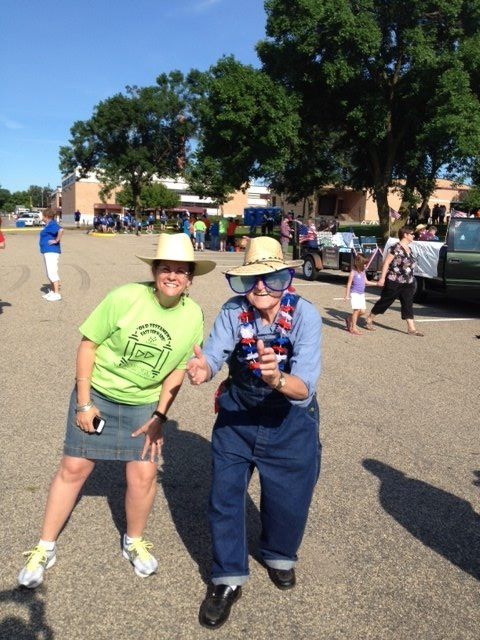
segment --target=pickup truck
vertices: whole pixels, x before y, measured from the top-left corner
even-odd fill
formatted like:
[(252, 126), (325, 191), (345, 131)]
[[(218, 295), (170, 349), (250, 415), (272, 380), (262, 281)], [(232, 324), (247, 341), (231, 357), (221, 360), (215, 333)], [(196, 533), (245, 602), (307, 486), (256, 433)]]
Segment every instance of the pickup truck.
[[(417, 260), (417, 266), (415, 270), (416, 286), (415, 301), (420, 302), (426, 299), (429, 292), (438, 292), (447, 296), (478, 303), (480, 299), (480, 218), (451, 217), (444, 244), (437, 242), (414, 241), (410, 246), (413, 253)], [(385, 250), (399, 240), (389, 239)]]

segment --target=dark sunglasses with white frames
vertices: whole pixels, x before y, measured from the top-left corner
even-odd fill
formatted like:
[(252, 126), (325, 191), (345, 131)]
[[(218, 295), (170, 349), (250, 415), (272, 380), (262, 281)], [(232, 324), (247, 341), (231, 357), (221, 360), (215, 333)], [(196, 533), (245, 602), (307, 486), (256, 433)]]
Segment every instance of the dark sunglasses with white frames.
[(296, 270), (289, 268), (267, 274), (242, 276), (238, 275), (226, 274), (227, 279), (230, 287), (235, 293), (244, 295), (252, 291), (255, 287), (258, 281), (261, 280), (268, 291), (277, 292), (283, 292), (290, 286)]

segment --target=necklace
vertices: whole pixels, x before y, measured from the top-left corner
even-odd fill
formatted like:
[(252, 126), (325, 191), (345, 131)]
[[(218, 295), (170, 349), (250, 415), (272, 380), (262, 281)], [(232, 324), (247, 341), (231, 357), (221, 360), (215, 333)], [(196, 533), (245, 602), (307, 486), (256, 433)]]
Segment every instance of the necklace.
[[(298, 297), (294, 295), (294, 287), (289, 287), (282, 297), (279, 310), (277, 315), (275, 336), (271, 344), (276, 356), (278, 364), (280, 370), (284, 370), (286, 365), (289, 339), (288, 334), (292, 327), (292, 319), (295, 308), (298, 301)], [(250, 304), (247, 309), (243, 311), (239, 314), (240, 326), (240, 343), (243, 353), (244, 359), (248, 367), (256, 377), (261, 377), (261, 373), (256, 344), (257, 342), (253, 307)]]

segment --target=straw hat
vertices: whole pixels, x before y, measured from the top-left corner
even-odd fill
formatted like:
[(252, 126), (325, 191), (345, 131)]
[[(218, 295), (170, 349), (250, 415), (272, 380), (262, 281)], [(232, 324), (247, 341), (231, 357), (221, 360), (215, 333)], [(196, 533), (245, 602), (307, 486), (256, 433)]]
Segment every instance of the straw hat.
[(418, 232), (423, 230), (427, 228), (427, 225), (425, 224), (418, 224), (415, 228), (415, 232)]
[(304, 260), (284, 260), (281, 246), (278, 241), (270, 237), (265, 237), (261, 236), (250, 239), (247, 245), (244, 257), (244, 265), (232, 268), (224, 273), (228, 275), (262, 275), (282, 270), (288, 268), (293, 268), (303, 265)]
[(136, 256), (141, 260), (150, 265), (156, 260), (190, 262), (195, 264), (194, 276), (198, 276), (207, 274), (215, 268), (216, 263), (209, 260), (196, 260), (194, 251), (190, 238), (184, 233), (170, 234), (162, 233), (159, 237), (156, 253), (154, 256)]

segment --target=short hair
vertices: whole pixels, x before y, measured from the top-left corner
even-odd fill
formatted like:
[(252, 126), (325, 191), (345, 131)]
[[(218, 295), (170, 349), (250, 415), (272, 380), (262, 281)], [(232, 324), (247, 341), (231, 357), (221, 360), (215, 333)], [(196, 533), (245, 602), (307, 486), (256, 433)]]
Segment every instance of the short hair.
[(42, 214), (45, 217), (52, 219), (54, 218), (56, 214), (55, 213), (52, 209), (45, 209)]
[(407, 225), (402, 227), (398, 230), (398, 237), (401, 241), (405, 235), (408, 234), (412, 233), (413, 235), (414, 231), (413, 228)]

